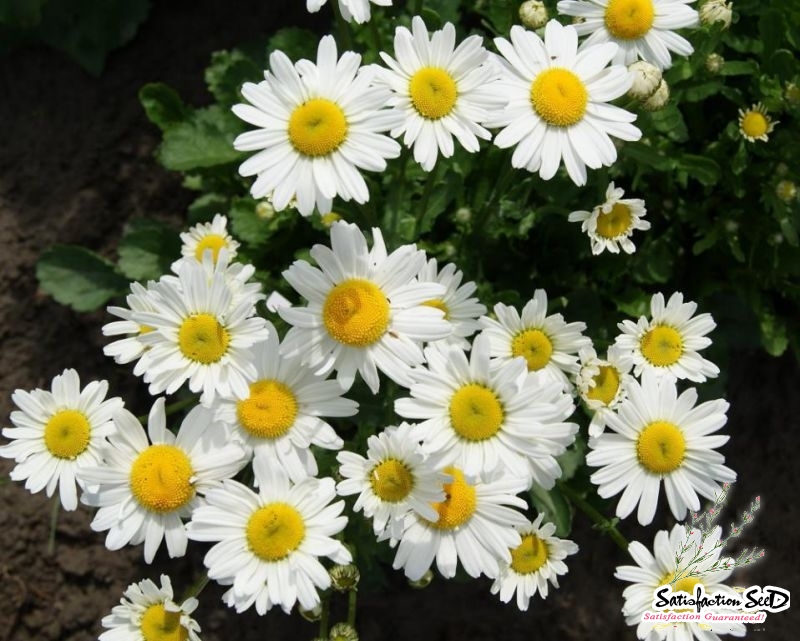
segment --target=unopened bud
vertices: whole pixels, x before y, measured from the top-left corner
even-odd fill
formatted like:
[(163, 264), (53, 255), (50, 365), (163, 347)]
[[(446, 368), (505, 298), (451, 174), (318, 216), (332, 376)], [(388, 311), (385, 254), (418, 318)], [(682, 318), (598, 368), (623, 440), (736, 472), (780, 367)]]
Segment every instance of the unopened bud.
[(665, 80), (662, 79), (654, 93), (646, 100), (642, 103), (644, 108), (649, 111), (656, 111), (662, 109), (667, 103), (669, 99), (670, 93), (668, 85)]
[(433, 578), (433, 573), (430, 569), (419, 579), (414, 581), (409, 579), (409, 586), (416, 589), (422, 589), (427, 587), (432, 582)]
[(519, 17), (522, 24), (527, 28), (533, 30), (538, 29), (546, 25), (549, 17), (547, 9), (542, 1), (535, 0), (527, 0), (520, 5), (519, 10)]
[(628, 94), (632, 98), (643, 101), (651, 97), (658, 88), (662, 78), (662, 71), (647, 61), (638, 61), (631, 64), (628, 69), (632, 74), (633, 78), (633, 82)]
[(352, 563), (347, 565), (336, 565), (329, 570), (333, 588), (340, 592), (345, 592), (356, 589), (358, 583), (360, 578), (360, 573), (357, 567)]
[(699, 10), (699, 17), (702, 24), (710, 25), (716, 23), (721, 23), (726, 30), (731, 25), (732, 11), (731, 3), (720, 0), (706, 0)]
[(787, 204), (795, 200), (797, 197), (798, 190), (794, 182), (787, 180), (780, 180), (776, 186), (775, 193), (780, 200)]
[(463, 224), (469, 222), (472, 216), (471, 208), (466, 207), (461, 207), (455, 212), (455, 217), (456, 221)]
[(318, 621), (321, 617), (322, 612), (322, 608), (319, 604), (308, 611), (300, 607), (298, 609), (301, 616), (308, 621), (313, 622)]
[(708, 71), (713, 74), (719, 74), (722, 70), (723, 66), (725, 62), (724, 58), (720, 54), (714, 53), (710, 53), (707, 57), (705, 61), (705, 66)]
[(329, 641), (358, 641), (359, 637), (354, 627), (346, 623), (338, 623), (331, 627), (328, 637)]
[(794, 107), (800, 106), (800, 86), (792, 82), (788, 82), (785, 88), (784, 95), (786, 102), (790, 105)]
[(270, 200), (263, 200), (256, 205), (255, 212), (257, 217), (261, 219), (269, 219), (273, 218), (275, 214), (275, 210)]

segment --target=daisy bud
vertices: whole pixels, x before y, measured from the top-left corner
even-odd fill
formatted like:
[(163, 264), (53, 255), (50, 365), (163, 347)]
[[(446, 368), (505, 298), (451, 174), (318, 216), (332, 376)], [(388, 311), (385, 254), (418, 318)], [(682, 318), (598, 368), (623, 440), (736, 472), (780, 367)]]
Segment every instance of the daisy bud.
[(549, 15), (544, 3), (536, 0), (529, 0), (520, 4), (519, 11), (519, 17), (521, 22), (526, 28), (534, 30), (545, 26), (549, 18)]
[(632, 74), (634, 78), (631, 88), (627, 93), (632, 98), (644, 101), (651, 97), (657, 90), (662, 79), (662, 73), (660, 69), (645, 61), (636, 61), (627, 68)]
[(710, 25), (718, 22), (723, 24), (723, 28), (728, 29), (731, 23), (732, 13), (731, 3), (720, 0), (706, 0), (699, 10), (699, 17), (702, 24)]
[(471, 209), (467, 207), (460, 207), (455, 214), (456, 221), (460, 223), (464, 224), (470, 221), (472, 214)]
[(797, 195), (797, 188), (794, 182), (787, 180), (780, 180), (776, 186), (775, 192), (778, 198), (785, 203), (789, 203), (796, 199)]
[(310, 622), (314, 622), (318, 621), (321, 617), (322, 612), (322, 608), (319, 604), (309, 610), (303, 609), (302, 607), (298, 607), (298, 610), (301, 616), (306, 620)]
[(329, 635), (329, 641), (358, 641), (359, 637), (354, 627), (346, 623), (338, 623), (331, 627)]
[(333, 588), (340, 592), (345, 592), (356, 589), (358, 583), (360, 578), (360, 573), (356, 565), (351, 564), (346, 565), (336, 565), (329, 570)]
[(800, 86), (792, 82), (788, 82), (785, 88), (784, 96), (787, 103), (792, 106), (796, 107), (800, 105)]
[(429, 568), (425, 573), (420, 579), (416, 580), (409, 580), (408, 582), (410, 587), (417, 589), (422, 589), (427, 587), (432, 582), (434, 574)]
[(708, 71), (713, 74), (719, 74), (721, 71), (725, 61), (723, 57), (716, 53), (712, 53), (707, 56), (705, 62), (705, 66)]
[(266, 220), (273, 218), (275, 214), (275, 210), (270, 200), (263, 200), (256, 205), (255, 211), (256, 215), (259, 219)]
[(656, 111), (662, 109), (668, 102), (670, 94), (669, 87), (665, 80), (662, 79), (654, 93), (646, 100), (642, 103), (644, 108), (649, 111)]

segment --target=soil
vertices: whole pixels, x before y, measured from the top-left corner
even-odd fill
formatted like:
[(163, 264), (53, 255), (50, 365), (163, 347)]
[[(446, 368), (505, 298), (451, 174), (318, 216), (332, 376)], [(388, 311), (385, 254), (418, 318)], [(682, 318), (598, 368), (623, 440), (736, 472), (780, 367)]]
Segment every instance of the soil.
[[(146, 405), (147, 393), (125, 367), (118, 367), (102, 355), (101, 326), (109, 319), (104, 311), (79, 315), (36, 290), (35, 263), (40, 253), (55, 242), (80, 244), (111, 257), (125, 222), (135, 216), (153, 216), (180, 228), (191, 195), (180, 187), (180, 177), (161, 168), (152, 157), (160, 135), (146, 120), (135, 96), (141, 84), (161, 80), (176, 88), (190, 105), (211, 102), (201, 79), (211, 53), (273, 30), (291, 14), (310, 25), (313, 21), (289, 1), (237, 1), (234, 12), (217, 2), (181, 0), (156, 4), (132, 43), (110, 56), (102, 77), (93, 78), (59, 53), (43, 49), (18, 50), (0, 59), (0, 248), (0, 409), (3, 425), (8, 425), (12, 390), (44, 387), (66, 367), (76, 367), (85, 381), (101, 377), (133, 407)], [(152, 567), (144, 564), (139, 547), (112, 553), (104, 549), (104, 536), (90, 531), (91, 512), (85, 508), (59, 515), (55, 556), (46, 555), (51, 503), (41, 494), (31, 496), (21, 484), (8, 481), (11, 462), (0, 458), (0, 641), (89, 641), (100, 633), (99, 621), (116, 604), (128, 583), (169, 572), (179, 593), (190, 585), (206, 548), (194, 545), (184, 559), (171, 560), (159, 555)], [(559, 589), (524, 613), (488, 594), (489, 581), (449, 582), (437, 579), (425, 590), (410, 589), (398, 576), (389, 590), (359, 593), (359, 632), (363, 640), (560, 639), (636, 639), (620, 613), (623, 585), (613, 579), (614, 568), (631, 560), (578, 514), (572, 537), (581, 547)], [(777, 585), (798, 593), (800, 513), (792, 491), (798, 486), (799, 366), (790, 356), (774, 359), (759, 353), (732, 354), (727, 392), (731, 405), (726, 431), (733, 438), (721, 451), (739, 476), (730, 504), (731, 519), (760, 494), (763, 507), (738, 544), (766, 548), (765, 560), (734, 575), (738, 584)], [(198, 615), (204, 641), (313, 638), (317, 627), (295, 614), (237, 615), (220, 602), (221, 589), (212, 584), (203, 591)], [(797, 620), (791, 610), (770, 616), (755, 638), (781, 641), (796, 638)], [(645, 529), (623, 522), (622, 533), (650, 547), (656, 530), (672, 526), (663, 510), (658, 521)], [(332, 623), (345, 606), (337, 601)]]

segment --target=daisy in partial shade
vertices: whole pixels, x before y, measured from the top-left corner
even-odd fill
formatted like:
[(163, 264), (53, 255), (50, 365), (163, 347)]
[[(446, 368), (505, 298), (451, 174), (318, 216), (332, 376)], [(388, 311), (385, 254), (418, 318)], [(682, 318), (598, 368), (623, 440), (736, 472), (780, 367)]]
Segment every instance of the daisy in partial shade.
[(345, 528), (348, 519), (341, 515), (345, 501), (331, 502), (336, 496), (334, 480), (330, 478), (309, 478), (293, 486), (281, 467), (266, 466), (262, 459), (254, 459), (254, 471), (259, 481), (259, 494), (238, 482), (229, 480), (207, 494), (208, 505), (196, 509), (188, 528), (190, 539), (216, 543), (206, 555), (204, 561), (211, 579), (231, 587), (223, 596), (223, 601), (239, 613), (254, 605), (258, 614), (263, 614), (277, 604), (288, 614), (296, 603), (305, 610), (311, 610), (320, 604), (318, 590), (326, 590), (331, 584), (329, 573), (318, 560), (324, 556), (339, 564), (349, 563), (352, 559), (344, 545), (333, 537)]
[(486, 120), (491, 110), (503, 107), (503, 97), (490, 85), (499, 75), (499, 68), (490, 62), (488, 53), (482, 45), (482, 38), (476, 35), (470, 36), (456, 47), (456, 34), (454, 24), (446, 23), (443, 28), (430, 35), (421, 17), (413, 16), (411, 30), (401, 26), (396, 29), (394, 41), (394, 58), (383, 52), (379, 53), (390, 69), (384, 69), (381, 78), (391, 89), (395, 97), (388, 103), (403, 115), (403, 122), (391, 130), (390, 134), (395, 138), (403, 134), (403, 143), (409, 148), (413, 147), (414, 158), (427, 172), (432, 170), (439, 154), (448, 159), (454, 152), (453, 136), (468, 151), (473, 153), (479, 150), (479, 139), (489, 140), (492, 134), (478, 123)]
[(420, 283), (415, 278), (426, 262), (425, 253), (412, 245), (403, 245), (388, 255), (379, 229), (373, 228), (373, 248), (368, 250), (366, 239), (356, 225), (339, 221), (331, 226), (331, 248), (317, 244), (309, 251), (321, 270), (299, 259), (283, 275), (290, 285), (308, 301), (308, 307), (279, 307), (278, 312), (284, 320), (292, 325), (280, 348), (285, 356), (298, 356), (321, 376), (336, 369), (338, 380), (345, 390), (352, 387), (357, 371), (375, 394), (379, 388), (378, 369), (401, 385), (410, 386), (409, 368), (423, 363), (422, 342), (442, 339), (450, 335), (452, 327), (440, 309), (425, 305), (425, 301), (442, 298), (445, 287), (437, 283)]
[(368, 437), (366, 458), (349, 451), (340, 452), (336, 457), (340, 464), (339, 471), (344, 480), (338, 483), (337, 490), (341, 496), (359, 494), (353, 509), (357, 512), (363, 510), (364, 516), (372, 519), (375, 535), (386, 534), (393, 539), (400, 539), (406, 515), (411, 511), (423, 519), (436, 520), (439, 516), (432, 504), (445, 500), (443, 485), (449, 478), (428, 462), (419, 450), (419, 442), (412, 426), (404, 423), (396, 427), (388, 427), (384, 432)]
[(570, 213), (568, 218), (569, 222), (582, 222), (581, 230), (589, 236), (591, 243), (592, 253), (596, 255), (606, 250), (612, 253), (619, 253), (621, 247), (625, 253), (632, 254), (636, 249), (634, 243), (630, 239), (635, 229), (642, 230), (648, 230), (651, 226), (649, 221), (642, 220), (646, 214), (645, 201), (641, 199), (621, 199), (625, 191), (617, 187), (611, 182), (606, 191), (606, 201), (602, 204), (595, 207), (591, 212), (585, 211), (578, 211)]
[(698, 13), (688, 5), (695, 0), (561, 0), (556, 7), (560, 14), (579, 17), (583, 20), (575, 26), (579, 35), (591, 34), (583, 43), (582, 48), (597, 44), (612, 42), (620, 46), (614, 59), (615, 63), (628, 65), (640, 58), (662, 69), (670, 67), (672, 62), (670, 52), (683, 56), (689, 56), (693, 51), (692, 45), (673, 30), (698, 25)]
[(171, 268), (173, 272), (178, 273), (183, 262), (188, 259), (202, 262), (205, 251), (211, 252), (212, 263), (216, 263), (221, 250), (226, 250), (231, 260), (236, 256), (239, 243), (230, 236), (227, 229), (227, 216), (217, 213), (211, 222), (205, 222), (196, 224), (187, 231), (180, 234), (182, 243), (181, 252), (182, 258), (172, 264)]
[(336, 381), (317, 376), (296, 358), (280, 357), (277, 331), (268, 321), (269, 338), (253, 347), (253, 354), (256, 370), (256, 379), (251, 384), (248, 398), (218, 397), (212, 407), (216, 417), (230, 426), (233, 438), (241, 440), (249, 452), (272, 465), (281, 465), (293, 482), (298, 482), (307, 476), (316, 476), (318, 468), (311, 446), (332, 450), (341, 449), (343, 442), (330, 425), (320, 417), (326, 416), (339, 417), (356, 415), (359, 404), (342, 396), (342, 389)]
[[(361, 24), (369, 21), (371, 13), (370, 2), (378, 6), (392, 6), (392, 0), (337, 0), (339, 9), (344, 19), (349, 22), (352, 21)], [(326, 4), (328, 0), (306, 0), (307, 11), (314, 13), (318, 12), (322, 6)]]
[[(715, 546), (720, 540), (722, 529), (718, 526), (702, 544), (708, 555), (696, 566), (700, 576), (680, 578), (672, 584), (678, 570), (676, 559), (681, 550), (681, 545), (700, 545), (701, 533), (698, 529), (689, 537), (683, 524), (675, 524), (671, 531), (660, 530), (655, 536), (652, 554), (641, 542), (632, 541), (627, 550), (636, 564), (616, 567), (615, 578), (633, 583), (622, 592), (625, 601), (622, 611), (628, 625), (637, 626), (637, 639), (649, 641), (690, 641), (695, 638), (699, 641), (720, 641), (718, 634), (730, 634), (738, 637), (746, 635), (745, 624), (733, 621), (722, 622), (704, 619), (702, 625), (694, 622), (673, 621), (669, 626), (655, 627), (652, 622), (642, 620), (644, 612), (652, 610), (654, 591), (663, 585), (671, 584), (672, 593), (680, 591), (693, 595), (696, 584), (702, 584), (707, 595), (722, 593), (731, 597), (740, 598), (733, 589), (721, 583), (731, 575), (731, 570), (706, 572), (718, 560), (723, 548)], [(703, 607), (704, 612), (711, 609)]]
[(117, 411), (114, 416), (117, 431), (108, 438), (109, 444), (103, 452), (104, 462), (101, 466), (84, 468), (80, 473), (86, 489), (80, 501), (99, 508), (90, 527), (96, 532), (108, 530), (106, 548), (116, 550), (129, 543), (134, 545), (144, 542), (144, 560), (151, 563), (164, 538), (170, 558), (185, 555), (187, 537), (183, 521), (203, 502), (198, 495), (206, 492), (221, 480), (233, 476), (247, 464), (245, 453), (238, 443), (228, 441), (224, 424), (214, 422), (211, 412), (201, 406), (194, 407), (184, 419), (176, 436), (167, 429), (163, 397), (156, 399), (149, 414), (147, 435), (136, 417), (126, 410)]
[(151, 332), (153, 328), (139, 323), (133, 320), (133, 312), (155, 312), (157, 308), (153, 301), (158, 295), (155, 290), (153, 281), (149, 281), (145, 287), (136, 281), (130, 284), (130, 292), (125, 299), (128, 307), (114, 306), (109, 306), (106, 311), (122, 320), (115, 321), (105, 324), (102, 328), (103, 336), (125, 336), (110, 343), (103, 348), (104, 354), (113, 358), (116, 363), (125, 364), (139, 359), (147, 347), (140, 339), (141, 335)]
[(608, 348), (606, 359), (600, 359), (592, 346), (580, 349), (579, 356), (581, 365), (575, 380), (579, 395), (592, 414), (589, 430), (589, 437), (597, 437), (602, 433), (608, 418), (617, 410), (627, 397), (627, 388), (633, 378), (630, 373), (633, 366), (633, 359), (629, 352), (621, 350), (613, 345)]
[(406, 576), (413, 581), (419, 580), (431, 566), (435, 559), (438, 570), (446, 579), (455, 576), (458, 560), (469, 576), (497, 576), (501, 562), (511, 562), (511, 551), (521, 543), (521, 536), (515, 528), (524, 526), (528, 520), (521, 514), (507, 505), (526, 510), (526, 502), (515, 495), (525, 489), (524, 483), (509, 477), (489, 482), (466, 479), (461, 470), (454, 467), (448, 467), (443, 470), (452, 479), (444, 484), (445, 500), (433, 505), (438, 513), (436, 520), (426, 520), (413, 513), (408, 516), (393, 564), (394, 569), (403, 568)]
[(618, 154), (610, 136), (629, 141), (639, 140), (641, 131), (631, 124), (636, 119), (635, 115), (607, 102), (627, 93), (634, 78), (623, 65), (607, 66), (618, 50), (612, 42), (577, 49), (578, 37), (574, 27), (561, 25), (552, 19), (546, 26), (544, 42), (534, 33), (516, 25), (511, 28), (510, 41), (496, 37), (495, 43), (503, 58), (504, 76), (497, 89), (504, 92), (509, 102), (502, 111), (495, 112), (484, 124), (489, 127), (505, 127), (495, 136), (494, 143), (501, 148), (515, 147), (511, 161), (513, 167), (539, 173), (543, 180), (550, 180), (563, 162), (570, 177), (576, 185), (585, 185), (587, 177), (586, 166), (593, 169), (613, 165)]
[(174, 601), (173, 589), (169, 577), (162, 573), (159, 586), (149, 578), (130, 585), (124, 593), (119, 605), (113, 608), (110, 615), (105, 616), (101, 622), (106, 631), (99, 635), (99, 641), (200, 641), (200, 625), (190, 616), (198, 606), (198, 600), (192, 596), (179, 604)]
[(738, 121), (740, 135), (750, 142), (760, 141), (767, 142), (769, 134), (773, 131), (774, 127), (780, 121), (774, 121), (770, 118), (766, 109), (759, 101), (747, 109), (739, 109), (739, 116)]
[(275, 210), (281, 211), (295, 198), (298, 211), (304, 216), (310, 215), (316, 206), (320, 214), (330, 213), (334, 196), (364, 204), (369, 198), (367, 186), (359, 170), (384, 171), (387, 159), (399, 156), (400, 144), (380, 133), (395, 127), (401, 115), (383, 108), (391, 95), (387, 88), (373, 86), (374, 67), (360, 67), (361, 56), (347, 50), (339, 59), (334, 38), (326, 35), (319, 43), (316, 64), (304, 59), (294, 64), (279, 50), (270, 55), (270, 71), (265, 72), (265, 80), (257, 84), (245, 83), (241, 93), (250, 104), (240, 104), (233, 107), (234, 114), (259, 129), (239, 135), (233, 143), (237, 150), (259, 152), (240, 165), (239, 171), (242, 176), (258, 175), (250, 190), (254, 198), (270, 196)]
[(484, 316), (479, 321), (490, 341), (492, 359), (506, 361), (519, 357), (524, 357), (528, 371), (541, 373), (546, 378), (557, 381), (567, 390), (571, 390), (572, 385), (568, 377), (578, 372), (578, 350), (591, 345), (591, 340), (581, 333), (587, 329), (584, 322), (566, 323), (561, 313), (547, 315), (548, 301), (545, 290), (536, 289), (533, 297), (523, 308), (521, 314), (514, 308), (501, 303), (496, 304), (493, 310), (497, 320)]
[(638, 506), (637, 517), (640, 524), (645, 525), (653, 522), (662, 481), (670, 509), (676, 520), (684, 519), (687, 509), (697, 511), (700, 507), (699, 494), (713, 500), (721, 488), (719, 483), (736, 481), (736, 473), (724, 465), (724, 456), (714, 450), (728, 441), (728, 435), (714, 434), (726, 423), (728, 403), (721, 399), (705, 402), (696, 406), (698, 392), (692, 387), (678, 396), (675, 383), (670, 379), (659, 379), (647, 370), (642, 376), (642, 385), (633, 380), (628, 387), (628, 400), (620, 406), (618, 413), (607, 416), (606, 425), (611, 431), (604, 432), (590, 443), (592, 450), (585, 459), (589, 466), (602, 468), (593, 473), (590, 480), (598, 486), (598, 493), (603, 499), (622, 493), (615, 512), (618, 517), (625, 518)]
[(11, 481), (25, 481), (25, 488), (34, 494), (44, 489), (50, 498), (58, 487), (60, 501), (65, 510), (74, 510), (77, 506), (76, 481), (83, 490), (83, 482), (78, 474), (81, 469), (101, 462), (104, 438), (115, 432), (112, 415), (123, 407), (123, 401), (117, 397), (106, 399), (109, 384), (105, 381), (92, 381), (81, 390), (79, 375), (74, 369), (66, 369), (51, 381), (51, 391), (36, 389), (29, 392), (17, 388), (12, 395), (12, 401), (19, 409), (11, 412), (10, 419), (15, 427), (2, 429), (2, 435), (12, 441), (0, 448), (0, 456), (15, 460), (17, 464), (10, 472)]
[(651, 300), (651, 320), (641, 316), (636, 323), (626, 319), (617, 325), (623, 333), (616, 337), (616, 346), (633, 354), (635, 368), (634, 372), (638, 377), (645, 371), (650, 371), (660, 376), (702, 382), (719, 375), (719, 369), (715, 364), (700, 356), (698, 352), (711, 344), (711, 339), (705, 336), (717, 326), (710, 313), (695, 314), (697, 302), (683, 302), (682, 292), (672, 293), (665, 306), (663, 293), (656, 293)]
[(528, 608), (530, 599), (538, 592), (543, 600), (548, 594), (548, 582), (558, 589), (558, 575), (564, 575), (569, 571), (563, 559), (578, 552), (578, 547), (574, 542), (555, 537), (556, 526), (550, 522), (542, 525), (543, 515), (539, 514), (534, 522), (516, 527), (522, 538), (521, 544), (510, 550), (511, 558), (509, 563), (501, 564), (500, 571), (491, 588), (491, 594), (498, 594), (501, 601), (508, 604), (516, 591), (517, 608), (525, 612)]

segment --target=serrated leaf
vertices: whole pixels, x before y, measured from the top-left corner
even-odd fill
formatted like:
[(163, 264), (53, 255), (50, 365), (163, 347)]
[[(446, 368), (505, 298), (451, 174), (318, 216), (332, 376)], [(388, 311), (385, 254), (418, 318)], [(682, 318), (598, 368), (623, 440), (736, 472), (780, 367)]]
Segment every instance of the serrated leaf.
[(185, 171), (198, 168), (215, 166), (233, 162), (243, 157), (242, 153), (233, 148), (233, 139), (244, 130), (244, 124), (232, 113), (216, 104), (206, 108), (194, 111), (189, 120), (171, 127), (164, 133), (164, 137), (158, 152), (158, 157), (163, 166), (170, 170)]
[(562, 471), (560, 481), (567, 481), (571, 479), (584, 462), (586, 449), (586, 442), (579, 434), (571, 447), (556, 459)]
[(210, 65), (205, 71), (205, 79), (207, 86), (218, 102), (224, 105), (232, 105), (242, 100), (240, 91), (242, 86), (245, 82), (259, 82), (263, 77), (263, 71), (254, 60), (239, 50), (219, 51), (213, 53)]
[(164, 83), (148, 83), (141, 88), (138, 94), (139, 100), (142, 105), (149, 120), (163, 131), (187, 119), (192, 111), (186, 106), (176, 91)]
[(263, 245), (270, 235), (270, 222), (259, 217), (256, 212), (257, 201), (246, 196), (245, 198), (237, 198), (232, 201), (229, 214), (231, 222), (231, 229), (234, 236), (244, 242), (254, 246)]
[(559, 537), (567, 537), (571, 531), (572, 517), (572, 511), (569, 503), (561, 491), (556, 487), (548, 491), (543, 489), (539, 485), (534, 485), (530, 492), (530, 498), (537, 512), (544, 514), (544, 521), (553, 523), (556, 527), (556, 535)]
[(681, 112), (673, 103), (660, 110), (650, 114), (650, 119), (653, 125), (656, 130), (667, 135), (668, 137), (677, 142), (685, 142), (688, 138), (688, 130)]
[(119, 259), (118, 264), (120, 271), (128, 278), (135, 281), (156, 280), (162, 275), (168, 272), (172, 262), (179, 258), (181, 253), (181, 242), (178, 234), (172, 229), (157, 221), (140, 219), (134, 223), (129, 231), (125, 234), (120, 242), (118, 250)]

